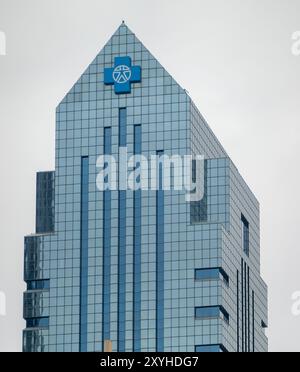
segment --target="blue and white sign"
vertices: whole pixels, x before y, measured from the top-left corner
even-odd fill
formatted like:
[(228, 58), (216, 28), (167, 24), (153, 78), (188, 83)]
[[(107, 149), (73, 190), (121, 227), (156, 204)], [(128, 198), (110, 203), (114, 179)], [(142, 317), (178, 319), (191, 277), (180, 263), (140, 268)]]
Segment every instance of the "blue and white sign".
[(122, 94), (131, 93), (131, 83), (137, 83), (141, 82), (141, 67), (137, 66), (132, 66), (132, 62), (130, 57), (115, 57), (115, 66), (112, 68), (105, 68), (104, 73), (104, 85), (114, 85), (115, 93), (118, 94)]

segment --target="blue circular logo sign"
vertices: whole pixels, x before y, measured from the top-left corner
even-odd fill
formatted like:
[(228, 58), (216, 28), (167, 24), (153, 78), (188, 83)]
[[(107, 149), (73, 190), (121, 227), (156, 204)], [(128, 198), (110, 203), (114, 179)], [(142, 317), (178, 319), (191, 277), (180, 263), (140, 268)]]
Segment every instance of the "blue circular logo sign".
[(130, 81), (131, 75), (131, 70), (128, 66), (124, 65), (120, 65), (115, 68), (113, 72), (113, 79), (116, 83), (121, 84), (128, 83), (126, 82)]

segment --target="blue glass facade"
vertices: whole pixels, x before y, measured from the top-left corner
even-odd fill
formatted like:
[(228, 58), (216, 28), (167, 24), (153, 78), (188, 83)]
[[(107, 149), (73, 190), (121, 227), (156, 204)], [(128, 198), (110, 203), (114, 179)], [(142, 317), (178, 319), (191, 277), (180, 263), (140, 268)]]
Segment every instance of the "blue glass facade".
[[(267, 310), (267, 287), (260, 275), (259, 203), (190, 98), (129, 29), (123, 23), (59, 105), (56, 114), (56, 171), (37, 175), (37, 216), (36, 233), (25, 238), (24, 277), (27, 287), (24, 297), (24, 317), (27, 323), (23, 335), (23, 351), (102, 351), (106, 340), (112, 342), (113, 351), (174, 352), (206, 352), (267, 351), (268, 343), (264, 329), (268, 323)], [(126, 147), (129, 156), (141, 154), (147, 158), (154, 155), (201, 155), (205, 156), (204, 179), (204, 198), (198, 202), (186, 203), (186, 192), (178, 190), (111, 190), (99, 191), (96, 182), (99, 171), (97, 163), (98, 156), (111, 154), (120, 161), (123, 155), (119, 147)], [(162, 168), (158, 177), (162, 184)], [(105, 72), (110, 74), (105, 83)]]

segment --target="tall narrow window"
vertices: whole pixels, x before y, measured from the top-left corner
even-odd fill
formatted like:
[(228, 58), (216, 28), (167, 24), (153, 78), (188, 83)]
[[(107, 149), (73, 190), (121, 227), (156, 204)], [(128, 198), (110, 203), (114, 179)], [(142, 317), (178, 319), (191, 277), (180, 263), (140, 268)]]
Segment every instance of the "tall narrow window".
[(250, 250), (250, 234), (249, 223), (245, 217), (246, 216), (242, 215), (241, 220), (242, 220), (243, 234), (243, 249), (245, 253), (249, 256)]
[[(133, 305), (134, 309), (133, 316), (133, 352), (141, 352), (141, 221), (142, 207), (141, 203), (142, 191), (138, 190), (134, 192), (134, 258), (134, 282)], [(134, 154), (137, 155), (141, 154), (142, 150), (142, 136), (141, 125), (136, 125), (134, 129)], [(140, 164), (137, 164), (137, 168), (141, 166)]]
[[(208, 162), (209, 161), (205, 160), (204, 165), (204, 195), (201, 201), (195, 202), (191, 202), (190, 210), (191, 218), (191, 223), (207, 222), (208, 218)], [(196, 182), (196, 163), (197, 162), (193, 161), (192, 168), (192, 174), (193, 182)]]
[[(111, 191), (107, 190), (103, 192), (103, 288), (102, 311), (102, 324), (103, 346), (104, 349), (104, 342), (110, 340), (110, 319), (111, 309), (110, 296), (111, 274)], [(111, 138), (112, 132), (110, 127), (104, 128), (104, 154), (107, 155), (111, 154), (112, 148), (112, 142)]]
[[(126, 338), (125, 340), (126, 324), (126, 201), (126, 190), (122, 190), (119, 186), (119, 207), (118, 240), (118, 245), (119, 249), (118, 254), (118, 352), (125, 352), (125, 348)], [(127, 112), (126, 108), (120, 108), (119, 111), (119, 147), (126, 147), (127, 143)], [(120, 183), (124, 180), (119, 180)]]
[[(164, 352), (164, 202), (163, 179), (163, 166), (159, 161), (159, 168), (158, 172), (159, 176), (159, 186), (156, 197), (156, 264), (156, 331), (156, 352)], [(159, 151), (157, 154), (159, 157), (163, 156), (163, 151)]]
[(89, 174), (89, 157), (82, 157), (81, 162), (81, 251), (80, 274), (80, 352), (87, 352), (87, 336), (88, 328), (87, 330), (88, 316), (88, 204), (89, 200), (88, 196)]

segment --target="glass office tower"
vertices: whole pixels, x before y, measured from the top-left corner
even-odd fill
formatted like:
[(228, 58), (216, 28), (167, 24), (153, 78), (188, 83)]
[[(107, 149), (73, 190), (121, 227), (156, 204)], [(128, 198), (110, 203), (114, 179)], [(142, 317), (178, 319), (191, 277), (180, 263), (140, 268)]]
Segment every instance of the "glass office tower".
[[(27, 352), (54, 351), (104, 351), (107, 345), (120, 352), (267, 352), (268, 344), (265, 332), (267, 325), (267, 288), (260, 275), (260, 247), (259, 204), (223, 148), (188, 95), (123, 23), (58, 106), (56, 116), (56, 171), (37, 173), (36, 233), (25, 237), (24, 277), (27, 287), (24, 297), (24, 317), (27, 325), (23, 333), (23, 350)], [(156, 190), (99, 190), (96, 183), (98, 173), (97, 160), (100, 155), (110, 154), (118, 158), (121, 147), (127, 147), (128, 155), (141, 154), (147, 157), (154, 155), (204, 155), (204, 196), (200, 201), (186, 202), (186, 191), (164, 190), (161, 186)]]

